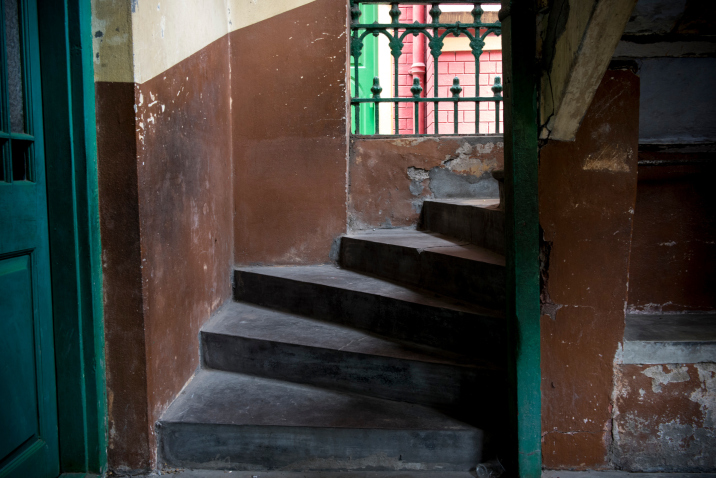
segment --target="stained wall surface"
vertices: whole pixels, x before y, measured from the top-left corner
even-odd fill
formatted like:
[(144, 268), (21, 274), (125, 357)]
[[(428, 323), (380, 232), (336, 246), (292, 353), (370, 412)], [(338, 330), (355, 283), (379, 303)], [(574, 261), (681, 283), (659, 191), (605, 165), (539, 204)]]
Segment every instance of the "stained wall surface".
[(541, 336), (543, 465), (555, 469), (604, 469), (610, 467), (609, 454), (612, 436), (612, 390), (614, 367), (623, 337), (630, 248), (636, 195), (639, 103), (639, 78), (631, 72), (607, 70), (573, 142), (549, 142), (540, 150), (539, 193), (540, 224), (543, 230), (543, 273)]
[(639, 176), (630, 272), (629, 308), (631, 312), (656, 313), (711, 312), (716, 311), (716, 219), (712, 205), (716, 202), (716, 193), (710, 180), (716, 172), (716, 153), (682, 153), (641, 151), (640, 156)]
[[(155, 422), (199, 366), (198, 335), (200, 327), (231, 294), (231, 268), (235, 262), (325, 262), (333, 239), (345, 230), (346, 135), (345, 116), (346, 5), (341, 1), (283, 0), (269, 3), (244, 0), (202, 0), (195, 2), (134, 2), (130, 0), (93, 0), (93, 24), (101, 211), (105, 284), (105, 320), (109, 407), (109, 468), (120, 473), (156, 468)], [(285, 71), (266, 68), (268, 57)]]
[(346, 81), (347, 43), (346, 35), (347, 3), (342, 0), (318, 0), (231, 32), (232, 132), (234, 167), (235, 246), (234, 257), (236, 264), (292, 264), (328, 262), (331, 243), (346, 230), (346, 177), (347, 133)]
[(349, 185), (348, 224), (349, 230), (416, 226), (424, 199), (436, 199), (473, 197), (478, 198), (499, 198), (498, 182), (491, 177), (491, 171), (503, 168), (504, 144), (501, 136), (451, 138), (446, 137), (402, 138), (352, 138), (349, 161)]

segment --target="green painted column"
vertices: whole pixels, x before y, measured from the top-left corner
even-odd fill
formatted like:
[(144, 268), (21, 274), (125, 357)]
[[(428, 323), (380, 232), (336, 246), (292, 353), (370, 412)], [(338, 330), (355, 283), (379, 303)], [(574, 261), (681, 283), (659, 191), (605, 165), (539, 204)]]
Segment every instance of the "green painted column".
[(535, 57), (536, 19), (534, 0), (504, 0), (500, 16), (503, 29), (503, 58), (505, 110), (505, 163), (507, 267), (507, 310), (510, 351), (509, 361), (511, 392), (511, 434), (517, 453), (507, 471), (516, 470), (520, 477), (541, 477), (541, 436), (539, 250), (538, 186), (537, 65)]

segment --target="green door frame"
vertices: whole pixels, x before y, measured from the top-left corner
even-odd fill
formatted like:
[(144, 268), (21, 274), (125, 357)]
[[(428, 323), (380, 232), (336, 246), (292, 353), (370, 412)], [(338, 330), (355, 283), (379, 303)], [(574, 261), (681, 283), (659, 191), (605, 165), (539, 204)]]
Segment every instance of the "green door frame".
[(103, 474), (106, 469), (106, 399), (102, 297), (101, 252), (99, 222), (95, 106), (90, 0), (38, 0), (41, 78), (44, 116), (51, 269), (57, 381), (57, 396), (61, 473)]
[(503, 0), (499, 19), (502, 23), (505, 112), (504, 155), (505, 182), (507, 311), (510, 354), (508, 364), (510, 373), (512, 434), (517, 455), (511, 468), (522, 478), (539, 478), (541, 474), (541, 399), (539, 246), (538, 175), (538, 136), (537, 113), (538, 90), (536, 54), (536, 13), (534, 0)]

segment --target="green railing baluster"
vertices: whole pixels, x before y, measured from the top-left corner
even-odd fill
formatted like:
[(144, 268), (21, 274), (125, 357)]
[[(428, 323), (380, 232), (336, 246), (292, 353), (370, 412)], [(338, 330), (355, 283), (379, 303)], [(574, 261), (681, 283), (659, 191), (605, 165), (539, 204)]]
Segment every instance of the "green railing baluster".
[(411, 88), (411, 93), (413, 94), (413, 98), (419, 100), (414, 102), (414, 134), (419, 134), (419, 104), (420, 94), (424, 88), (421, 87), (419, 78), (415, 77)]
[[(399, 32), (396, 26), (393, 30), (393, 35), (390, 39), (389, 43), (391, 50), (391, 54), (394, 59), (394, 97), (399, 98), (399, 58), (402, 54), (403, 43), (399, 39)], [(401, 12), (397, 3), (392, 3), (389, 13), (391, 20), (391, 24), (398, 25)], [(399, 134), (399, 103), (395, 103), (394, 110), (394, 134)]]
[[(433, 38), (429, 43), (434, 65), (433, 84), (434, 96), (435, 98), (439, 97), (439, 93), (438, 89), (439, 85), (439, 58), (442, 49), (443, 43), (439, 35), (439, 30), (436, 25), (433, 29)], [(433, 3), (429, 12), (431, 16), (431, 21), (433, 25), (439, 24), (439, 20), (441, 13), (438, 3)], [(439, 114), (439, 103), (434, 101), (434, 134), (438, 134), (439, 122), (438, 124)]]
[(496, 113), (495, 111), (496, 131), (495, 129), (496, 134), (499, 134), (500, 128), (499, 124), (500, 120), (500, 103), (502, 99), (501, 93), (503, 89), (501, 83), (501, 77), (495, 77), (494, 84), (491, 89), (494, 93), (495, 99), (496, 97), (495, 103)]
[[(358, 33), (358, 28), (352, 28), (353, 30), (351, 38), (351, 56), (353, 57), (354, 69), (354, 74), (353, 97), (358, 99), (359, 93), (359, 61), (362, 51), (363, 43)], [(350, 10), (351, 18), (351, 22), (353, 26), (358, 24), (360, 16), (362, 15), (360, 8), (359, 2), (352, 0)], [(360, 135), (360, 104), (356, 103), (355, 106), (355, 133)]]
[[(480, 80), (479, 82), (480, 68), (480, 57), (482, 53), (482, 49), (484, 46), (484, 42), (474, 40), (480, 38), (480, 29), (476, 28), (474, 33), (475, 37), (470, 44), (475, 61), (475, 81), (476, 95), (479, 96)], [(477, 24), (481, 23), (481, 19), (483, 12), (483, 10), (480, 5), (476, 3), (471, 12), (473, 19), (473, 23)], [(479, 134), (479, 123), (480, 117), (479, 102), (475, 102), (475, 134)]]
[[(380, 99), (380, 94), (382, 91), (382, 87), (380, 86), (379, 77), (374, 77), (373, 82), (373, 87), (372, 85), (371, 90), (374, 99)], [(379, 102), (374, 102), (375, 112), (375, 130), (376, 134), (380, 134), (379, 123)]]
[(451, 93), (454, 100), (454, 134), (458, 134), (458, 112), (459, 96), (462, 91), (462, 88), (459, 83), (459, 78), (455, 77), (453, 80), (453, 84), (450, 88)]

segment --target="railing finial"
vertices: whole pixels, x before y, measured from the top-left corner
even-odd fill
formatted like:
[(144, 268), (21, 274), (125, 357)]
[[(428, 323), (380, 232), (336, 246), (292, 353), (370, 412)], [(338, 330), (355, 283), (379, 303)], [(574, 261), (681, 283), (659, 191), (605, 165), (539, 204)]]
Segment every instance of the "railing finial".
[(415, 98), (419, 98), (421, 93), (423, 89), (421, 85), (420, 86), (420, 81), (418, 77), (414, 77), (412, 86), (411, 86), (410, 90), (413, 94), (414, 99)]
[(503, 91), (503, 88), (501, 84), (501, 79), (498, 75), (494, 79), (494, 84), (491, 89), (494, 93), (494, 96), (500, 96), (502, 91)]
[(452, 86), (450, 88), (451, 94), (452, 92), (452, 97), (455, 98), (459, 97), (459, 96), (463, 89), (460, 85), (460, 81), (458, 77), (454, 77)]
[(371, 91), (373, 94), (373, 98), (380, 98), (380, 93), (382, 92), (383, 88), (380, 86), (379, 77), (375, 76), (373, 80), (373, 86), (371, 87)]
[(397, 3), (393, 3), (389, 12), (389, 14), (394, 24), (399, 23), (399, 19), (402, 13)]

